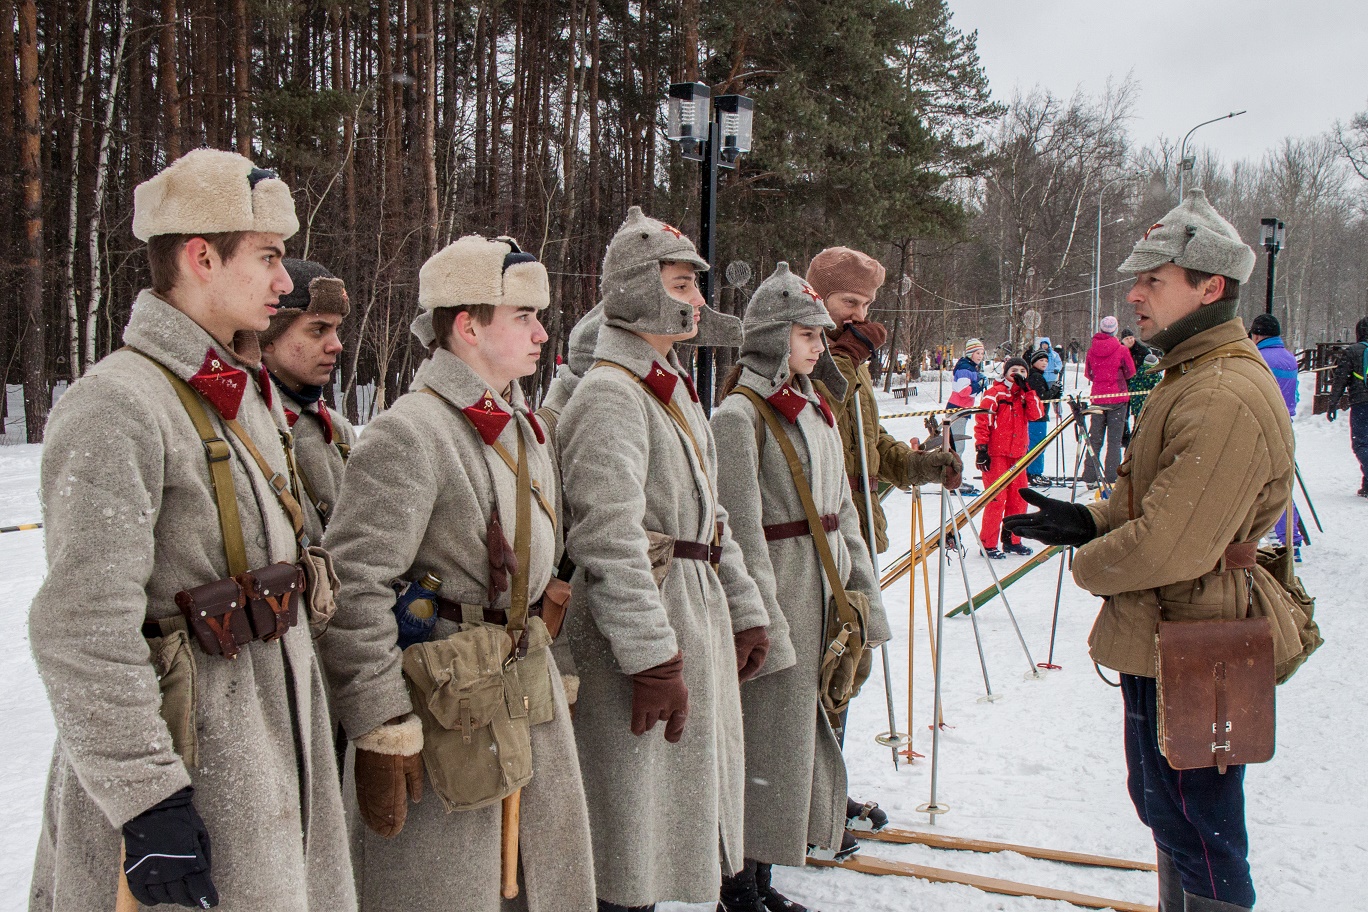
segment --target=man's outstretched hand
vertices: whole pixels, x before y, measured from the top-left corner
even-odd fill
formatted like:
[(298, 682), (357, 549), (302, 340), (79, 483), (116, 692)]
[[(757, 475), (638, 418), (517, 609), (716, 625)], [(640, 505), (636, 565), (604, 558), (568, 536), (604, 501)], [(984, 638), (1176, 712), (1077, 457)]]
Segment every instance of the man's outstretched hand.
[(1097, 529), (1091, 513), (1084, 505), (1053, 499), (1028, 488), (1022, 490), (1022, 497), (1029, 504), (1038, 508), (1038, 512), (1014, 515), (1004, 519), (1002, 527), (1005, 532), (1021, 537), (1033, 539), (1052, 546), (1077, 546), (1085, 544), (1097, 537)]

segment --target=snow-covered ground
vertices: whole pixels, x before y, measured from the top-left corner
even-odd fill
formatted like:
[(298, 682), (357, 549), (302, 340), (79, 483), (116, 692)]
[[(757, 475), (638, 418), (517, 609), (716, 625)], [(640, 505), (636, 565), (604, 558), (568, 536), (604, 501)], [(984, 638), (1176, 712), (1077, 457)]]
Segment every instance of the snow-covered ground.
[[(1062, 669), (1028, 680), (1031, 663), (1047, 659), (1058, 559), (1012, 586), (1007, 593), (1032, 656), (1029, 663), (1000, 601), (989, 603), (978, 615), (994, 702), (983, 702), (985, 687), (969, 618), (947, 619), (944, 629), (944, 731), (940, 740), (938, 799), (951, 810), (936, 823), (937, 832), (1141, 859), (1154, 857), (1149, 833), (1136, 819), (1125, 790), (1120, 693), (1100, 680), (1087, 656), (1086, 637), (1099, 603), (1064, 576), (1054, 660)], [(1299, 463), (1326, 532), (1314, 529), (1299, 573), (1313, 596), (1326, 645), (1278, 693), (1278, 753), (1270, 763), (1249, 768), (1246, 782), (1252, 863), (1262, 911), (1295, 912), (1368, 908), (1368, 873), (1358, 866), (1368, 850), (1368, 723), (1364, 713), (1364, 664), (1353, 645), (1368, 638), (1363, 595), (1368, 585), (1362, 535), (1368, 502), (1355, 496), (1359, 472), (1349, 447), (1347, 418), (1332, 425), (1310, 414), (1310, 377), (1304, 376), (1302, 413), (1296, 420)], [(0, 912), (24, 908), (54, 728), (27, 646), (26, 609), (44, 574), (43, 532), (0, 534), (0, 643), (0, 730), (5, 731), (0, 763)], [(852, 710), (846, 748), (852, 795), (881, 803), (897, 827), (926, 828), (928, 818), (915, 809), (929, 799), (932, 677), (921, 572), (911, 614), (906, 579), (884, 592), (895, 635), (890, 651), (898, 728), (908, 730), (908, 643), (913, 644), (913, 747), (928, 757), (894, 771), (888, 750), (875, 744), (874, 736), (888, 728), (879, 667)], [(776, 885), (794, 898), (825, 912), (980, 910), (1042, 912), (1072, 908), (1061, 903), (983, 893), (969, 887), (827, 869), (776, 869)], [(1140, 902), (1154, 902), (1153, 874), (1071, 866), (1012, 855), (983, 855), (867, 842), (866, 854)], [(0, 448), (0, 527), (37, 519), (38, 446), (4, 446)], [(886, 502), (892, 542), (886, 561), (908, 550), (912, 497), (896, 492)], [(936, 405), (936, 383), (920, 383), (921, 397), (881, 402), (885, 415)], [(946, 610), (965, 600), (958, 562), (947, 564)], [(973, 554), (963, 562), (975, 592), (991, 584), (986, 561)], [(889, 418), (884, 424), (896, 437), (926, 436), (919, 418)], [(929, 526), (939, 519), (939, 496), (929, 487), (923, 499)], [(1073, 432), (1065, 432), (1065, 465), (1073, 466)], [(994, 565), (1001, 575), (1022, 562), (1016, 558)], [(937, 562), (929, 567), (934, 608)]]

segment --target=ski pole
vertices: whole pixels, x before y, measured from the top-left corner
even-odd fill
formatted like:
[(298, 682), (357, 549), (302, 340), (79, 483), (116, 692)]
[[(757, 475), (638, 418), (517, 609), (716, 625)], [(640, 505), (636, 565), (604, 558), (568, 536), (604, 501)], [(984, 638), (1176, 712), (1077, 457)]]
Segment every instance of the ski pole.
[[(859, 393), (857, 388), (853, 397), (856, 417), (858, 447), (864, 500), (866, 509), (867, 543), (875, 579), (879, 579), (879, 568), (873, 510), (872, 480), (869, 476), (868, 462), (865, 442), (864, 421)], [(910, 736), (897, 732), (892, 690), (891, 673), (888, 647), (886, 642), (880, 645), (889, 726), (889, 730), (876, 736), (876, 742), (890, 747), (895, 772), (899, 768), (898, 747), (910, 743)]]
[[(1061, 670), (1062, 666), (1054, 664), (1053, 659), (1062, 592), (1062, 580), (1068, 556), (1072, 549), (1062, 549), (1060, 555), (1060, 563), (1057, 578), (1056, 592), (1054, 601), (1048, 654), (1046, 663), (1037, 666), (1049, 670)], [(1077, 478), (1081, 464), (1083, 451), (1079, 449), (1076, 454), (1075, 467), (1070, 485), (1070, 502), (1076, 502), (1076, 486)]]
[[(940, 737), (943, 700), (942, 687), (942, 661), (945, 582), (943, 565), (938, 569), (937, 600), (937, 612), (933, 653), (933, 677), (934, 683), (932, 741), (932, 757), (929, 798), (927, 803), (916, 808), (919, 812), (928, 813), (930, 825), (935, 825), (937, 815), (947, 813), (950, 808), (937, 800)], [(940, 495), (940, 509), (939, 542), (942, 554), (946, 546), (947, 496), (944, 485), (942, 485)], [(947, 432), (942, 439), (942, 449), (949, 451), (950, 436)]]
[(1301, 488), (1303, 496), (1313, 517), (1313, 520), (1317, 526), (1318, 530), (1323, 533), (1324, 531), (1305, 485), (1298, 465), (1294, 458), (1294, 470), (1296, 480)]
[[(998, 595), (1002, 602), (1012, 624), (1026, 657), (1030, 676), (1036, 678), (1040, 676), (1013, 611), (1006, 596), (1005, 591), (990, 559), (988, 567)], [(960, 496), (960, 509), (966, 513), (971, 534), (979, 541), (980, 553), (986, 557), (986, 553), (972, 516), (967, 516), (967, 510), (962, 496)], [(971, 614), (976, 612), (971, 595), (970, 600), (970, 610)]]

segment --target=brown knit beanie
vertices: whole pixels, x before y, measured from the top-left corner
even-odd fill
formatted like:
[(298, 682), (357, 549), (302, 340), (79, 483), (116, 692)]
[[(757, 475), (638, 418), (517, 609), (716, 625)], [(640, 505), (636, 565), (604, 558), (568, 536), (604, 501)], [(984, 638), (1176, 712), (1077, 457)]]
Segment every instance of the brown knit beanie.
[(831, 247), (823, 250), (812, 259), (805, 278), (816, 292), (824, 298), (832, 293), (843, 291), (856, 293), (873, 298), (885, 280), (885, 268), (877, 260), (859, 251), (845, 247)]

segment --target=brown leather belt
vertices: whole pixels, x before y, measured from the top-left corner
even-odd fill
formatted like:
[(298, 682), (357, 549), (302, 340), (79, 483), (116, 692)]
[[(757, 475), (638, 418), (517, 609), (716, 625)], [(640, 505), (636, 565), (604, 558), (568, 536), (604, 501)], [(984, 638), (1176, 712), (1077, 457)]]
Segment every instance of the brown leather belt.
[[(806, 519), (791, 522), (768, 525), (763, 527), (764, 534), (766, 541), (776, 541), (810, 535), (810, 528)], [(835, 514), (825, 514), (820, 517), (822, 529), (829, 533), (839, 530), (839, 516)]]
[(1215, 568), (1216, 572), (1235, 569), (1252, 569), (1257, 566), (1258, 541), (1253, 542), (1240, 542), (1232, 543), (1226, 547), (1223, 556), (1223, 564), (1220, 564)]
[[(462, 604), (439, 596), (436, 600), (436, 613), (438, 617), (460, 624), (466, 622)], [(483, 622), (503, 626), (507, 625), (507, 614), (503, 608), (481, 607)], [(535, 604), (529, 607), (528, 615), (538, 617), (542, 616), (543, 608), (540, 598)]]
[(675, 540), (672, 553), (674, 557), (684, 559), (702, 561), (716, 565), (720, 563), (722, 552), (721, 546), (698, 542)]

